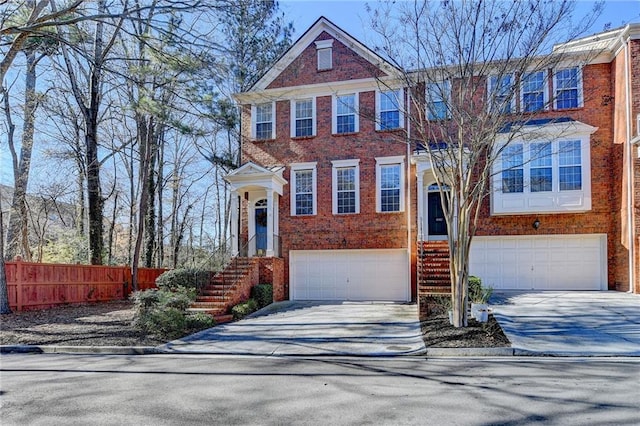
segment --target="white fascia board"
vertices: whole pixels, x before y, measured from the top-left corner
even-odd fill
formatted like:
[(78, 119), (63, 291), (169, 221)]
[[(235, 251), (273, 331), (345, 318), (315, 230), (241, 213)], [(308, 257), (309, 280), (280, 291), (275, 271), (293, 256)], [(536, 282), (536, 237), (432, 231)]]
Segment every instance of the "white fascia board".
[(501, 133), (496, 136), (496, 142), (501, 143), (505, 143), (513, 140), (524, 141), (533, 141), (543, 139), (550, 139), (552, 140), (580, 136), (588, 136), (596, 132), (599, 128), (577, 121), (570, 122), (553, 123), (538, 125), (522, 125), (517, 131)]

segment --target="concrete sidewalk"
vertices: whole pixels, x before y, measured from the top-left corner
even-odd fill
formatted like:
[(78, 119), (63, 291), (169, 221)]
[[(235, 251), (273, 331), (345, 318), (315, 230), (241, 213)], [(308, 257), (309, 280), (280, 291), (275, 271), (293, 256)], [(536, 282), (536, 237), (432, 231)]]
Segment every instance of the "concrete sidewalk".
[(315, 355), (384, 356), (423, 354), (426, 350), (422, 337), (416, 304), (338, 302), (334, 303), (312, 302), (281, 302), (272, 305), (240, 321), (221, 325), (167, 344), (159, 348), (164, 353), (195, 353), (249, 355)]
[(573, 291), (571, 292), (514, 292), (493, 294), (491, 305), (494, 315), (512, 344), (515, 356), (520, 354), (568, 356), (640, 356), (640, 296), (621, 292), (597, 292)]

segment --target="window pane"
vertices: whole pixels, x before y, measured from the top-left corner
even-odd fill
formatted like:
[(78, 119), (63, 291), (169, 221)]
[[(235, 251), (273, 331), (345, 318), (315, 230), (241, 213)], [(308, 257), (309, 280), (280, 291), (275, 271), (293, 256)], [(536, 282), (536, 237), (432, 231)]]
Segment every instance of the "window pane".
[(552, 191), (552, 167), (546, 168), (532, 168), (530, 171), (530, 188), (531, 192), (539, 192)]
[(552, 164), (552, 150), (551, 143), (531, 143), (530, 154), (531, 167), (550, 167)]
[(296, 215), (306, 215), (313, 214), (313, 170), (300, 170), (295, 172), (295, 191), (296, 195), (295, 200), (295, 207)]
[(503, 166), (502, 176), (503, 186), (502, 191), (506, 193), (514, 193), (523, 192), (524, 187), (523, 160), (523, 144), (512, 144), (505, 148), (502, 153), (502, 168)]
[(272, 137), (272, 124), (273, 123), (270, 122), (266, 123), (257, 123), (256, 126), (256, 139), (260, 139), (262, 140), (267, 139), (271, 139)]
[(346, 95), (342, 96), (337, 96), (337, 115), (353, 114), (355, 111), (355, 95)]
[(380, 208), (382, 212), (389, 212), (400, 211), (400, 164), (393, 164), (391, 165), (384, 165), (380, 167), (381, 176), (380, 177), (381, 188), (380, 201)]
[(448, 116), (447, 102), (448, 102), (450, 95), (450, 86), (448, 81), (445, 81), (437, 83), (429, 83), (427, 87), (427, 104), (428, 120), (445, 120)]
[(337, 213), (356, 213), (356, 202), (355, 173), (356, 169), (353, 167), (347, 167), (345, 168), (339, 168), (336, 170), (337, 176), (336, 189), (337, 187)]
[(351, 133), (355, 132), (355, 117), (352, 115), (347, 115), (343, 116), (337, 116), (337, 124), (336, 129), (337, 133)]
[(295, 115), (296, 119), (295, 124), (295, 136), (303, 137), (304, 136), (313, 136), (313, 100), (304, 100), (300, 101), (295, 101)]
[(400, 127), (400, 117), (398, 101), (398, 97), (402, 95), (400, 91), (380, 92), (380, 127), (382, 130), (395, 129)]
[(522, 83), (522, 99), (523, 103), (522, 107), (524, 111), (529, 112), (542, 110), (544, 108), (545, 76), (544, 72), (540, 71), (524, 76)]
[(560, 190), (582, 190), (581, 144), (581, 141), (561, 141), (559, 144), (559, 178)]
[(306, 119), (302, 120), (296, 120), (296, 130), (295, 135), (299, 137), (310, 136), (314, 135), (313, 134), (313, 123), (312, 119)]
[(570, 167), (560, 167), (559, 172), (560, 191), (569, 190), (582, 190), (581, 173), (581, 166), (572, 166)]
[(495, 76), (491, 77), (489, 85), (490, 87), (490, 97), (491, 107), (493, 110), (503, 114), (507, 114), (511, 113), (512, 95), (512, 79), (510, 74), (499, 78)]
[(581, 165), (581, 141), (561, 141), (559, 144), (559, 166), (577, 165)]

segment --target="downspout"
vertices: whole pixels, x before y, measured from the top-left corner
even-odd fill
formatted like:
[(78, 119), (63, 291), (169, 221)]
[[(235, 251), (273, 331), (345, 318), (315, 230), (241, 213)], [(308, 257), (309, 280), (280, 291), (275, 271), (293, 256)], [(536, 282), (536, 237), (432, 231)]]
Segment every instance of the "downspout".
[(620, 39), (624, 46), (625, 52), (625, 78), (626, 102), (625, 109), (627, 126), (626, 127), (626, 139), (624, 148), (627, 160), (626, 171), (627, 183), (627, 227), (629, 248), (628, 265), (629, 288), (628, 293), (634, 293), (635, 285), (634, 256), (635, 258), (635, 244), (633, 228), (633, 178), (632, 174), (633, 166), (633, 160), (631, 148), (632, 131), (631, 106), (631, 85), (629, 69), (631, 62), (629, 45), (630, 37), (627, 33), (626, 42), (620, 35)]
[[(406, 156), (406, 180), (407, 194), (406, 198), (407, 202), (406, 209), (407, 233), (407, 245), (409, 277), (409, 281), (410, 287), (409, 292), (409, 296), (411, 296), (412, 268), (412, 263), (411, 259), (412, 251), (411, 222), (411, 135), (411, 91), (409, 87), (407, 91), (407, 95), (405, 98), (407, 102), (407, 116), (405, 120), (407, 127)], [(417, 272), (416, 273), (416, 302), (419, 303), (418, 297)]]

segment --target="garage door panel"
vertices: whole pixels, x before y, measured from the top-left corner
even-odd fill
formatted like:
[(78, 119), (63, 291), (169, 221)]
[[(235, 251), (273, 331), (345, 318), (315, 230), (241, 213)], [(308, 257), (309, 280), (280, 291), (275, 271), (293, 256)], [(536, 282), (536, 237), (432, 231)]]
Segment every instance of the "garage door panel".
[(369, 300), (392, 301), (408, 301), (410, 297), (408, 267), (408, 258), (405, 250), (338, 250), (290, 251), (290, 274), (291, 298), (295, 300), (343, 300), (364, 301)]
[[(472, 244), (470, 260), (470, 274), (481, 277), (484, 283), (497, 289), (538, 290), (598, 290), (606, 288), (606, 236), (598, 234), (582, 235), (486, 237), (476, 237)], [(489, 252), (486, 247), (500, 247)]]

